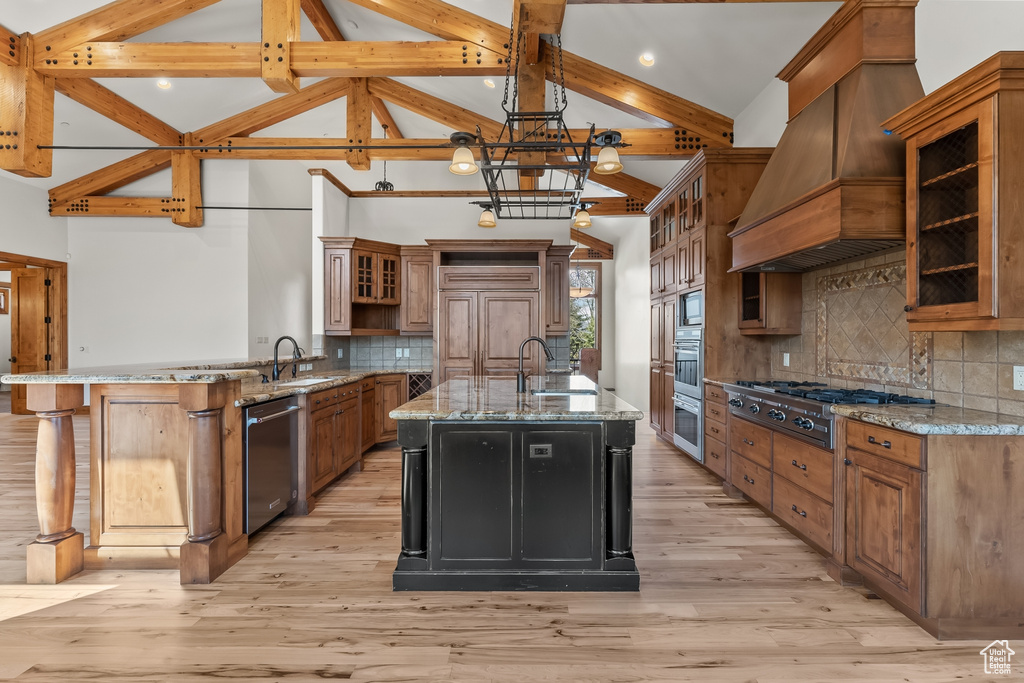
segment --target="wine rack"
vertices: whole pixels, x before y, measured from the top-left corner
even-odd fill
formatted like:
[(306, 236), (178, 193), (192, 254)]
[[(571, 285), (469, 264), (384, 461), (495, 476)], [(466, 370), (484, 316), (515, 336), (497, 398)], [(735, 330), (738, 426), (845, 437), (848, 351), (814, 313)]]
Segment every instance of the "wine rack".
[(430, 390), (432, 387), (432, 375), (429, 373), (410, 373), (408, 376), (408, 399), (411, 400), (416, 398)]

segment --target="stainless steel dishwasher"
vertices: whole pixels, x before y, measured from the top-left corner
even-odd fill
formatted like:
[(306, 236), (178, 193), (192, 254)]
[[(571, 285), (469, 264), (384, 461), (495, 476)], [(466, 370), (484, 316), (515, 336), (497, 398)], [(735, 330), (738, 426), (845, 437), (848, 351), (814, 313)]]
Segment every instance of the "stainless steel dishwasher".
[(245, 491), (245, 533), (252, 534), (280, 515), (297, 496), (298, 420), (300, 408), (296, 396), (268, 402), (245, 408), (245, 464), (244, 469)]

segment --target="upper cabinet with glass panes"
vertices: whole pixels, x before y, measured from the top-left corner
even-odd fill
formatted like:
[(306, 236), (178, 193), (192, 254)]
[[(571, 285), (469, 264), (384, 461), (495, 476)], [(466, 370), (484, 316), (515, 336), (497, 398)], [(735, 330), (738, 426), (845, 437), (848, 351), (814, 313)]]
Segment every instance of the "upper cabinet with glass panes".
[(1024, 204), (1018, 199), (1024, 175), (1024, 52), (998, 54), (886, 121), (884, 127), (905, 138), (907, 145), (907, 316), (911, 330), (975, 330), (1024, 329)]

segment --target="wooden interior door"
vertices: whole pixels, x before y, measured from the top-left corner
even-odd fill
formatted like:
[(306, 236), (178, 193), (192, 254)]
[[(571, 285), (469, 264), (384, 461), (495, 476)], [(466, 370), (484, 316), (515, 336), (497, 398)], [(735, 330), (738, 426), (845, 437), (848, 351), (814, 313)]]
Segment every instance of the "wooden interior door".
[[(11, 374), (17, 374), (49, 370), (48, 352), (47, 291), (48, 270), (43, 268), (19, 268), (11, 270), (11, 299), (10, 304), (11, 326)], [(31, 414), (26, 405), (26, 385), (12, 385), (12, 414)]]
[[(480, 370), (479, 374), (488, 376), (515, 374), (518, 369), (519, 347), (527, 337), (540, 335), (540, 293), (535, 291), (517, 291), (513, 292), (480, 292), (478, 305)], [(529, 374), (539, 374), (543, 352), (538, 343), (531, 343), (524, 349), (524, 369)]]

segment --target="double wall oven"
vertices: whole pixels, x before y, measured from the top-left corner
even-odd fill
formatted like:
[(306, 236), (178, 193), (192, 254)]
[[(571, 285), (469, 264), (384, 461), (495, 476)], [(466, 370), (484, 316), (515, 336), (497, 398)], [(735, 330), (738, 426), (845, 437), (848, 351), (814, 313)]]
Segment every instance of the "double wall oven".
[(703, 307), (702, 291), (680, 294), (677, 308), (678, 318), (674, 341), (674, 371), (673, 402), (674, 406), (673, 437), (675, 445), (698, 461), (703, 462), (702, 437), (703, 433), (702, 412), (703, 356), (704, 352), (702, 339)]

